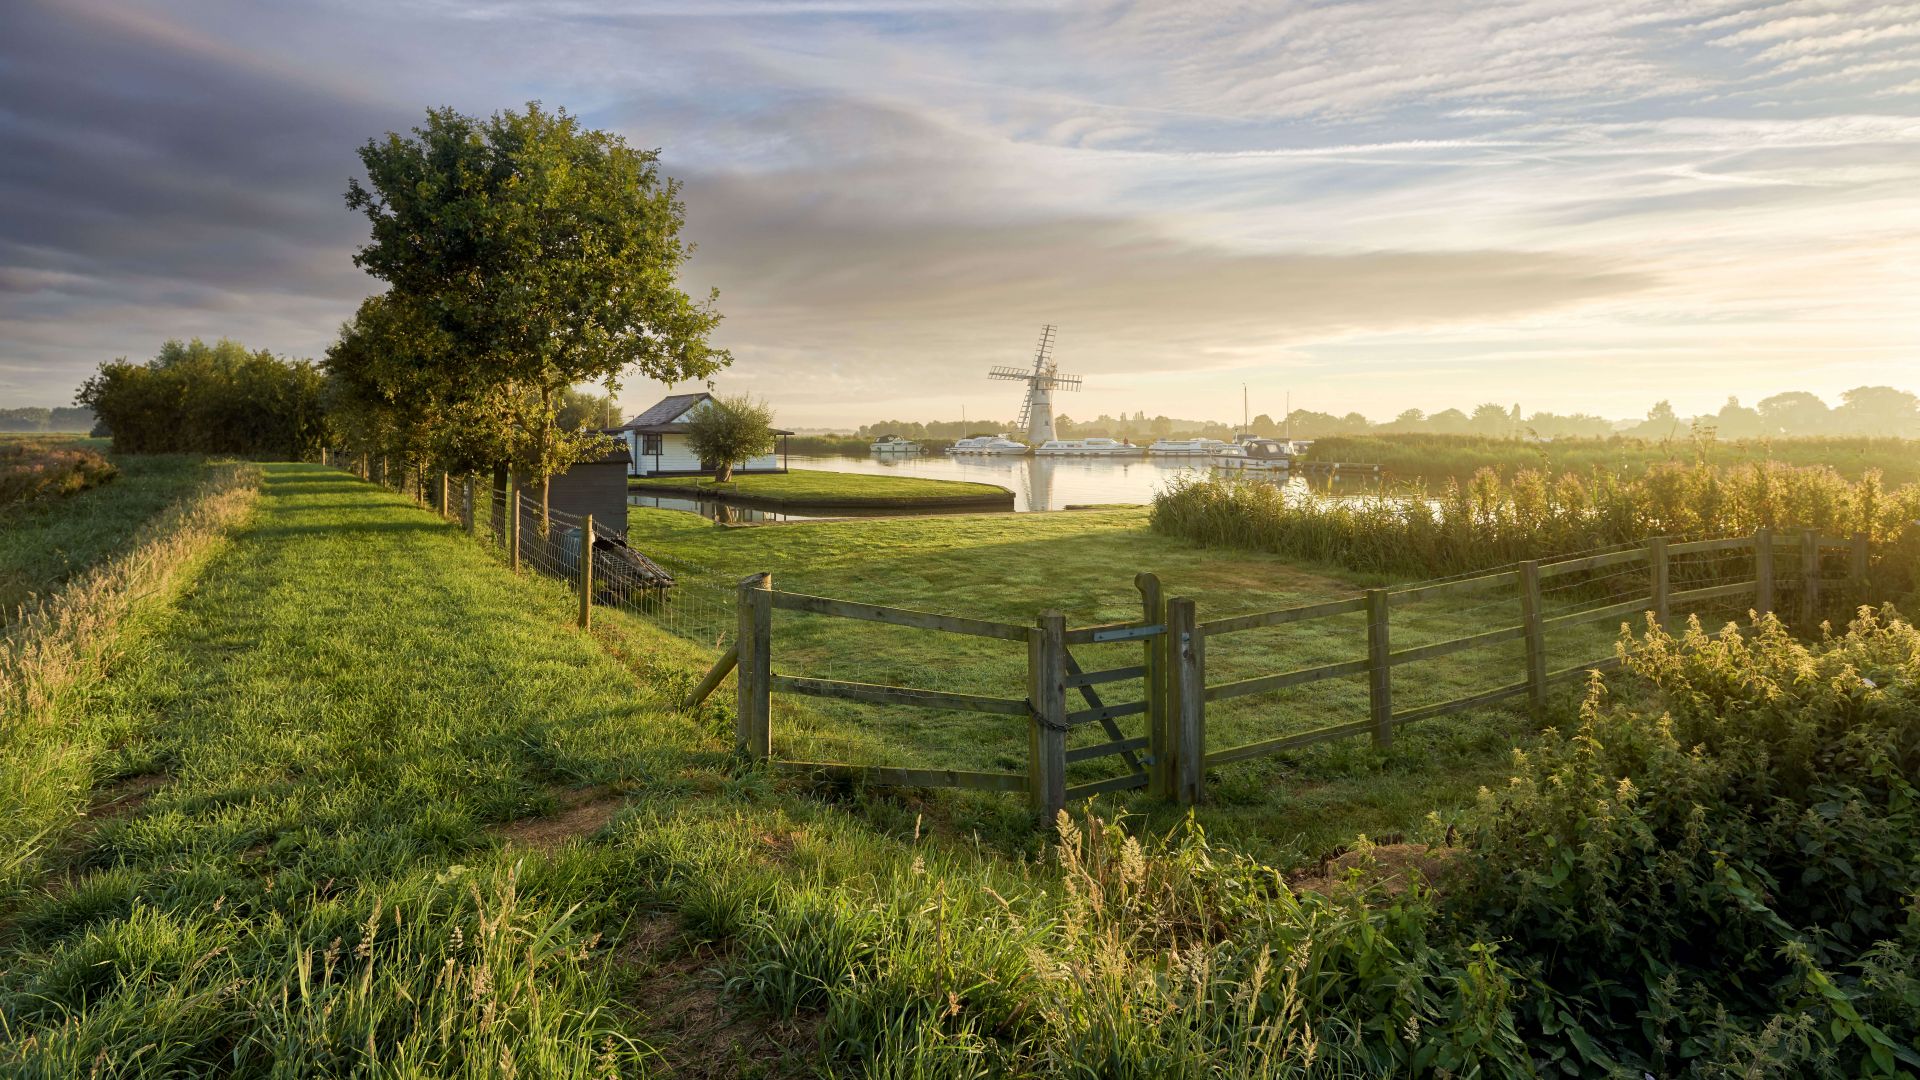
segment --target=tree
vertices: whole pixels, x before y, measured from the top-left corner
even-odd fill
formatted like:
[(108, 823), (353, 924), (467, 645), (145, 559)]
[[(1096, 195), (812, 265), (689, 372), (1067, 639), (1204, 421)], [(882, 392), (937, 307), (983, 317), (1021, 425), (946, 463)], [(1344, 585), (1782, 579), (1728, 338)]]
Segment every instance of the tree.
[(1512, 418), (1506, 408), (1496, 403), (1483, 403), (1475, 408), (1470, 423), (1475, 434), (1497, 437), (1510, 435), (1512, 430)]
[(372, 240), (355, 255), (356, 264), (389, 284), (393, 306), (419, 322), (431, 347), (391, 360), (421, 367), (440, 404), (471, 419), (487, 418), (503, 427), (491, 439), (540, 483), (544, 532), (551, 474), (605, 451), (607, 437), (563, 428), (559, 415), (566, 391), (577, 383), (613, 383), (629, 371), (662, 383), (707, 378), (732, 359), (707, 340), (720, 317), (714, 308), (717, 292), (696, 304), (676, 284), (691, 248), (679, 236), (685, 219), (677, 182), (659, 175), (657, 151), (632, 150), (618, 135), (585, 128), (574, 117), (530, 103), (523, 112), (506, 111), (484, 121), (447, 109), (432, 110), (410, 138), (393, 133), (360, 149), (368, 183), (350, 180), (346, 204), (369, 218)]
[(1465, 433), (1471, 425), (1469, 417), (1459, 409), (1450, 408), (1431, 415), (1428, 419), (1428, 425), (1433, 432), (1443, 434), (1458, 434)]
[(1761, 400), (1756, 407), (1770, 435), (1807, 435), (1821, 433), (1829, 427), (1830, 409), (1820, 398), (1808, 392), (1784, 392)]
[(695, 413), (688, 422), (687, 439), (689, 445), (704, 461), (713, 463), (716, 483), (730, 483), (734, 467), (773, 450), (775, 443), (772, 411), (765, 403), (756, 403), (747, 395), (717, 399)]
[(1842, 405), (1833, 410), (1833, 419), (1847, 431), (1863, 435), (1894, 436), (1907, 437), (1920, 432), (1920, 400), (1912, 393), (1885, 386), (1865, 386), (1842, 392)]
[(614, 426), (618, 421), (616, 406), (611, 394), (597, 394), (570, 387), (563, 392), (560, 408), (557, 413), (557, 421), (560, 428), (567, 431), (577, 431), (591, 428), (596, 429)]
[(126, 453), (209, 453), (297, 459), (316, 451), (328, 436), (322, 400), (323, 375), (310, 361), (281, 359), (266, 351), (251, 352), (227, 338), (210, 345), (196, 338), (190, 342), (170, 341), (147, 363), (132, 363), (123, 359), (101, 364), (76, 395), (76, 402), (89, 409), (112, 435), (115, 451)]

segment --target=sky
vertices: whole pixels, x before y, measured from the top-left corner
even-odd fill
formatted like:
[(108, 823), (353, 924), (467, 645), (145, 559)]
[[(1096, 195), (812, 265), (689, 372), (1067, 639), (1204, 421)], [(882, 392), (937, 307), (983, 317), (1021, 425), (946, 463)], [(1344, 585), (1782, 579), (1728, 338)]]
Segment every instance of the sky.
[[(1633, 417), (1664, 397), (1685, 415), (1796, 388), (1827, 397), (1866, 383), (1920, 390), (1920, 3), (1689, 0), (991, 3), (984, 0), (311, 0), (283, 3), (5, 0), (0, 6), (0, 405), (61, 405), (102, 360), (150, 357), (168, 337), (229, 337), (286, 355), (318, 358), (360, 300), (380, 287), (350, 261), (367, 228), (342, 199), (361, 144), (444, 105), (480, 115), (539, 99), (661, 153), (665, 171), (684, 183), (691, 292), (720, 289), (720, 343), (737, 358), (716, 388), (767, 397), (783, 425), (844, 427), (890, 419), (1010, 418), (1020, 387), (986, 379), (989, 366), (1028, 363), (1042, 323), (1057, 324), (1060, 369), (1086, 380), (1059, 411), (1237, 418), (1244, 384), (1255, 413), (1302, 408), (1375, 417), (1488, 402)], [(620, 394), (634, 412), (665, 390), (643, 381)]]

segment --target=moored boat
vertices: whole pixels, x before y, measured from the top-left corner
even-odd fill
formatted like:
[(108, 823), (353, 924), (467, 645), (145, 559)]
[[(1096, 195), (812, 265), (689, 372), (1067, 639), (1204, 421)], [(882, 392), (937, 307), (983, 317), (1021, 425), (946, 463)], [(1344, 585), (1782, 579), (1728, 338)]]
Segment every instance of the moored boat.
[(1285, 440), (1256, 437), (1243, 439), (1233, 446), (1224, 448), (1210, 457), (1213, 468), (1225, 471), (1260, 472), (1284, 472), (1290, 470), (1296, 454), (1293, 445)]
[(1083, 439), (1051, 440), (1034, 449), (1034, 454), (1054, 456), (1094, 456), (1109, 457), (1142, 455), (1146, 448), (1109, 438), (1096, 437)]
[(871, 451), (877, 453), (918, 453), (922, 452), (921, 444), (893, 435), (885, 435), (873, 442), (870, 447)]
[(1019, 442), (1003, 435), (973, 436), (960, 439), (946, 449), (946, 453), (956, 455), (1026, 455), (1030, 449), (1027, 444)]
[(1170, 439), (1162, 438), (1145, 448), (1149, 455), (1160, 456), (1208, 457), (1221, 452), (1229, 446), (1221, 440), (1208, 438)]

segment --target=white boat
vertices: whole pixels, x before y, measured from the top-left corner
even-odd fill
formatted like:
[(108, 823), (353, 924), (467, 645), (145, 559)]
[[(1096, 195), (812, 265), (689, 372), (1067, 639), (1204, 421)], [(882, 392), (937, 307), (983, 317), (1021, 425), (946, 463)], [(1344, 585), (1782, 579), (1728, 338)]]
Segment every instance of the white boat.
[(1034, 449), (1036, 455), (1067, 456), (1100, 456), (1104, 457), (1142, 455), (1146, 448), (1108, 438), (1097, 437), (1084, 439), (1051, 440)]
[(1213, 468), (1224, 471), (1257, 472), (1289, 472), (1296, 453), (1292, 444), (1285, 440), (1255, 437), (1241, 439), (1236, 445), (1224, 448), (1211, 457)]
[(973, 436), (960, 439), (947, 448), (947, 453), (957, 455), (1026, 455), (1030, 449), (1027, 444), (1012, 440), (1003, 434), (988, 436)]
[(1210, 456), (1220, 453), (1229, 446), (1221, 440), (1208, 438), (1168, 439), (1162, 438), (1148, 446), (1145, 452), (1154, 456), (1174, 456), (1197, 457)]
[(893, 435), (885, 435), (870, 445), (871, 451), (877, 453), (918, 453), (922, 452), (921, 444)]

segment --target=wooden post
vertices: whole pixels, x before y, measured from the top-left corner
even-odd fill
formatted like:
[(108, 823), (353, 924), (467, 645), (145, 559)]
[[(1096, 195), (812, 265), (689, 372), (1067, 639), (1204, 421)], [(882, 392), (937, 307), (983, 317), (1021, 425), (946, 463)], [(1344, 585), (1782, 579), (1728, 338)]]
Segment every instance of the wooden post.
[(1775, 605), (1775, 579), (1773, 539), (1772, 529), (1764, 527), (1757, 530), (1754, 538), (1755, 594), (1755, 610), (1762, 615), (1772, 613)]
[[(1171, 635), (1164, 631), (1160, 634), (1143, 640), (1145, 674), (1142, 681), (1148, 706), (1147, 719), (1149, 796), (1163, 799), (1172, 797), (1174, 756), (1173, 729), (1167, 691)], [(1144, 571), (1136, 575), (1134, 582), (1142, 597), (1143, 622), (1166, 626), (1166, 604), (1158, 576)]]
[(1371, 589), (1366, 591), (1366, 608), (1368, 623), (1368, 659), (1370, 716), (1373, 724), (1372, 736), (1375, 746), (1384, 749), (1390, 747), (1393, 739), (1392, 722), (1392, 678), (1390, 662), (1389, 595), (1385, 589)]
[(737, 745), (751, 760), (764, 760), (771, 756), (770, 696), (771, 692), (770, 650), (772, 606), (770, 573), (759, 573), (745, 579), (737, 586), (737, 672), (736, 725)]
[(444, 469), (440, 474), (438, 498), (436, 508), (442, 519), (451, 517), (450, 494), (450, 476)]
[(1044, 827), (1050, 827), (1065, 804), (1066, 692), (1065, 681), (1065, 617), (1059, 611), (1042, 612), (1029, 634), (1029, 696), (1030, 708), (1028, 786), (1032, 808)]
[(1671, 566), (1668, 537), (1656, 536), (1649, 539), (1648, 546), (1651, 584), (1650, 605), (1657, 623), (1664, 629), (1670, 626)]
[(1870, 546), (1869, 535), (1864, 532), (1855, 532), (1850, 536), (1849, 563), (1849, 581), (1853, 596), (1853, 603), (1857, 605), (1869, 603), (1867, 581), (1870, 563)]
[(464, 476), (463, 489), (462, 522), (466, 534), (470, 537), (474, 535), (476, 527), (475, 516), (475, 480), (473, 474), (469, 473)]
[(583, 518), (581, 533), (581, 549), (579, 557), (579, 608), (578, 623), (583, 630), (591, 627), (594, 534), (592, 513), (587, 513)]
[(1205, 717), (1205, 660), (1204, 637), (1198, 632), (1196, 605), (1192, 598), (1180, 597), (1169, 600), (1166, 606), (1170, 677), (1169, 699), (1172, 706), (1173, 786), (1175, 799), (1184, 806), (1203, 802), (1206, 746)]
[(324, 444), (320, 449), (320, 464), (324, 467), (329, 464), (328, 457), (328, 451)]
[(1801, 533), (1801, 574), (1803, 582), (1803, 622), (1808, 632), (1819, 625), (1821, 584), (1820, 579), (1820, 562), (1817, 530), (1803, 529)]
[(520, 568), (520, 520), (521, 516), (518, 503), (518, 491), (514, 476), (509, 472), (506, 482), (505, 494), (506, 498), (505, 516), (506, 534), (510, 569), (517, 573)]
[(1537, 714), (1543, 714), (1547, 704), (1547, 663), (1542, 594), (1538, 561), (1525, 561), (1519, 564), (1523, 623), (1525, 634), (1525, 659), (1530, 703)]

